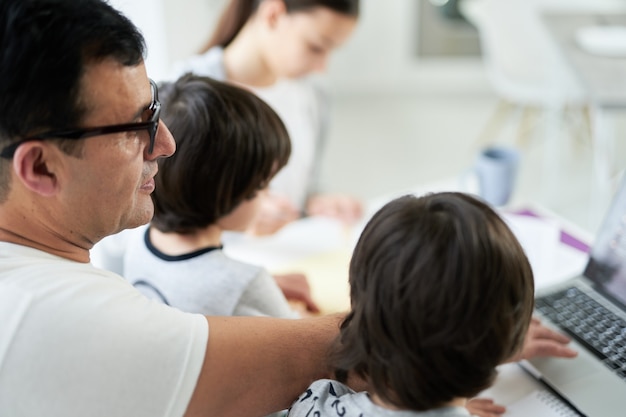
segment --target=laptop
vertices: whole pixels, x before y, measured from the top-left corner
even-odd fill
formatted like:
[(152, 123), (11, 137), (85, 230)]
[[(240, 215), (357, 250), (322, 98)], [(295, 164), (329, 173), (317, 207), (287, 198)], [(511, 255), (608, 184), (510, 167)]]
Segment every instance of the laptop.
[(626, 415), (626, 176), (624, 176), (590, 251), (588, 262), (583, 273), (557, 285), (537, 291), (535, 311), (545, 325), (561, 330), (572, 338), (572, 346), (580, 353), (576, 359), (550, 358), (537, 358), (519, 363), (522, 367), (558, 394), (582, 415), (590, 417), (621, 417)]

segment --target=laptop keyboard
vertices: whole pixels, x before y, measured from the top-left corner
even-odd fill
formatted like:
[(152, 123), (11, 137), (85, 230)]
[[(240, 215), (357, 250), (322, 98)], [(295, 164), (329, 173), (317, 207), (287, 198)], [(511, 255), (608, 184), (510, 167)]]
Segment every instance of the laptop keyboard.
[(576, 287), (571, 287), (559, 292), (537, 298), (535, 308), (573, 338), (593, 352), (602, 362), (624, 380), (626, 380), (626, 321), (609, 310), (585, 293)]

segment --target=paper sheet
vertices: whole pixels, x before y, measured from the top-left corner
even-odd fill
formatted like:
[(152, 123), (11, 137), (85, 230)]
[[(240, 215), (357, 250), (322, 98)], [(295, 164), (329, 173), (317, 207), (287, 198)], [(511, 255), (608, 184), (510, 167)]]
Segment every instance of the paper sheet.
[(508, 406), (504, 417), (526, 417), (530, 416), (535, 417), (579, 417), (579, 414), (574, 411), (570, 408), (557, 397), (549, 391), (545, 389), (538, 389), (520, 400)]
[(359, 228), (348, 228), (337, 221), (320, 217), (310, 217), (290, 224), (274, 235), (265, 237), (255, 237), (238, 234), (231, 234), (224, 240), (224, 252), (236, 259), (263, 266), (273, 274), (288, 273), (305, 273), (309, 282), (313, 297), (323, 313), (343, 312), (349, 310), (349, 296), (348, 269), (352, 251), (358, 237)]
[(513, 362), (498, 366), (498, 375), (494, 385), (479, 394), (478, 397), (492, 399), (499, 404), (506, 406), (507, 410), (502, 417), (574, 417), (578, 415), (537, 381), (529, 375), (518, 365)]
[(225, 233), (223, 237), (224, 247), (224, 252), (236, 259), (263, 266), (269, 269), (280, 268), (287, 264), (321, 254), (331, 252), (352, 249), (356, 241), (353, 229), (345, 226), (336, 220), (320, 217), (308, 217), (289, 224), (273, 235), (260, 237), (251, 236), (239, 233)]
[(351, 252), (347, 250), (338, 250), (307, 257), (271, 270), (272, 273), (277, 273), (300, 272), (305, 274), (308, 278), (311, 287), (312, 297), (317, 303), (322, 313), (331, 313), (348, 311), (350, 307), (348, 272)]
[(560, 242), (561, 232), (558, 222), (549, 219), (506, 213), (501, 214), (520, 242), (526, 253), (534, 273), (536, 289), (543, 288), (582, 273), (588, 258), (587, 254)]

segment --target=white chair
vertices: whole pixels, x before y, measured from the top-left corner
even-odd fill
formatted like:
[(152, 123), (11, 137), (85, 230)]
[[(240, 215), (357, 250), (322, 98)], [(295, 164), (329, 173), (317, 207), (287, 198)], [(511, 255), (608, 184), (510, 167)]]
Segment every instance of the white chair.
[[(503, 110), (516, 109), (522, 114), (519, 137), (521, 141), (527, 139), (528, 127), (528, 117), (533, 113), (539, 113), (545, 131), (559, 131), (562, 119), (570, 108), (581, 110), (584, 116), (587, 102), (584, 90), (557, 49), (541, 20), (541, 13), (551, 8), (570, 8), (577, 0), (463, 0), (460, 4), (460, 9), (466, 19), (476, 27), (479, 33), (485, 68), (489, 81), (501, 100), (488, 128), (493, 128), (495, 123), (502, 121)], [(486, 129), (480, 141), (493, 140), (488, 134), (490, 129)], [(586, 121), (586, 116), (578, 120)]]
[[(525, 146), (532, 135), (541, 141), (543, 156), (543, 168), (541, 174), (541, 193), (549, 200), (559, 185), (561, 155), (571, 151), (573, 143), (582, 142), (587, 147), (594, 148), (591, 130), (590, 103), (583, 87), (562, 55), (542, 19), (542, 14), (551, 11), (569, 12), (614, 9), (618, 0), (461, 0), (460, 10), (464, 17), (478, 29), (485, 69), (489, 81), (500, 100), (497, 107), (476, 142), (480, 146), (497, 139), (514, 112), (519, 118), (517, 141), (519, 145)], [(535, 124), (531, 123), (535, 114)]]

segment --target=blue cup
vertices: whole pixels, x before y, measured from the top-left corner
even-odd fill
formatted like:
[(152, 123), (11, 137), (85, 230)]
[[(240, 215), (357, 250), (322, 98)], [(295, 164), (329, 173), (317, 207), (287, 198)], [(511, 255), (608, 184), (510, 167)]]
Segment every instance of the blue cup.
[(503, 206), (508, 203), (514, 190), (519, 163), (521, 156), (520, 151), (512, 147), (502, 146), (491, 146), (481, 150), (478, 154), (473, 167), (470, 171), (474, 173), (477, 179), (479, 193), (480, 197), (492, 206)]

